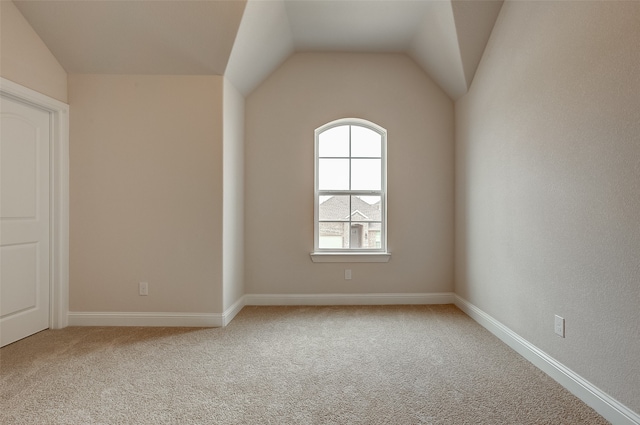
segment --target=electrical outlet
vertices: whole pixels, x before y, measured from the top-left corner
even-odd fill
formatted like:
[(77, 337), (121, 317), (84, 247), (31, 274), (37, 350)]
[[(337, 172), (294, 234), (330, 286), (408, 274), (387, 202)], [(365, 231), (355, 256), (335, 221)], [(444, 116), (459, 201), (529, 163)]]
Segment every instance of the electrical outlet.
[(148, 282), (140, 282), (139, 285), (139, 295), (142, 296), (147, 296), (148, 294)]
[(350, 269), (345, 269), (345, 271), (344, 276), (345, 280), (351, 280), (352, 278), (352, 270)]
[(565, 319), (557, 315), (555, 315), (555, 323), (554, 327), (555, 333), (559, 336), (563, 338), (565, 337)]

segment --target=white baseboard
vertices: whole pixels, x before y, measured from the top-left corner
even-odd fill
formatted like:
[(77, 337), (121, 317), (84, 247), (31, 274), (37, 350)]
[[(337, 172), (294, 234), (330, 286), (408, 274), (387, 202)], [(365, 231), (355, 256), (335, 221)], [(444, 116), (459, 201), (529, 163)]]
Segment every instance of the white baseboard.
[(220, 327), (224, 326), (224, 314), (200, 313), (147, 312), (69, 312), (68, 317), (69, 326), (139, 326), (162, 327)]
[(225, 310), (222, 316), (222, 326), (227, 326), (235, 317), (242, 309), (245, 305), (245, 296), (240, 297), (232, 306)]
[(369, 293), (367, 294), (246, 294), (244, 297), (244, 305), (259, 306), (281, 306), (304, 305), (393, 305), (426, 304), (454, 304), (454, 293)]
[(221, 314), (209, 313), (140, 312), (68, 312), (68, 326), (144, 326), (167, 327), (222, 327), (227, 326), (245, 305), (261, 306), (292, 305), (392, 305), (425, 304), (454, 304), (454, 293), (388, 294), (377, 294), (248, 294), (243, 296)]
[(559, 383), (573, 394), (579, 398), (614, 425), (640, 425), (640, 415), (634, 412), (546, 353), (538, 348), (480, 309), (457, 295), (454, 295), (454, 301), (457, 307), (512, 348), (517, 352)]
[(245, 305), (243, 296), (230, 307), (221, 314), (211, 313), (186, 313), (164, 312), (68, 312), (68, 326), (137, 326), (160, 327), (223, 327), (229, 324)]

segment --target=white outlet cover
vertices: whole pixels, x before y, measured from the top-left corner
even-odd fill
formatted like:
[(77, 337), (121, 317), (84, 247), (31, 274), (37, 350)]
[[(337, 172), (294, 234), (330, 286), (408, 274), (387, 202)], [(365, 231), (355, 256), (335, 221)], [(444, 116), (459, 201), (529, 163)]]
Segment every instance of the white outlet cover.
[(557, 315), (555, 315), (555, 323), (554, 327), (555, 333), (559, 336), (563, 338), (565, 337), (565, 319)]

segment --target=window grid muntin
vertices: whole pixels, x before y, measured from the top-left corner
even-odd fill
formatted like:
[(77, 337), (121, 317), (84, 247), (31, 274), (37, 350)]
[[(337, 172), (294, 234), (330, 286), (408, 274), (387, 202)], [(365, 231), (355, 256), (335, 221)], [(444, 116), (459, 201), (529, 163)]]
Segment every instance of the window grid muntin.
[[(315, 149), (314, 226), (314, 251), (319, 252), (373, 252), (387, 252), (386, 237), (386, 223), (387, 219), (386, 206), (386, 130), (375, 124), (361, 119), (341, 119), (318, 128), (315, 132)], [(331, 222), (331, 220), (319, 220), (320, 196), (338, 196), (342, 195), (360, 196), (380, 196), (380, 202), (381, 220), (369, 223), (380, 223), (380, 248), (320, 248), (319, 222)], [(352, 184), (351, 165), (351, 159), (380, 159), (380, 190), (319, 190), (319, 159), (347, 159), (343, 157), (319, 157), (319, 136), (326, 131), (339, 126), (349, 126), (349, 171), (349, 188)], [(352, 145), (352, 130), (354, 126), (363, 127), (373, 131), (380, 135), (380, 156), (351, 157)], [(349, 214), (349, 229), (354, 221), (350, 212)], [(349, 199), (349, 212), (353, 208)]]

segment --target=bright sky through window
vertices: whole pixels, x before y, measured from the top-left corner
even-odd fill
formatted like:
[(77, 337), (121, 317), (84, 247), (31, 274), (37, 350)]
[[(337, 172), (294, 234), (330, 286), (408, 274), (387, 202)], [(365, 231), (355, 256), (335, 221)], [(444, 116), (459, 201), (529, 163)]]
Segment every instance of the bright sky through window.
[(381, 149), (382, 139), (379, 133), (364, 127), (344, 125), (329, 129), (319, 135), (318, 148), (319, 157), (318, 190), (381, 190)]

